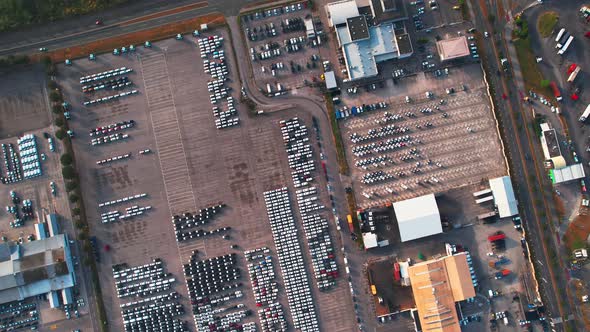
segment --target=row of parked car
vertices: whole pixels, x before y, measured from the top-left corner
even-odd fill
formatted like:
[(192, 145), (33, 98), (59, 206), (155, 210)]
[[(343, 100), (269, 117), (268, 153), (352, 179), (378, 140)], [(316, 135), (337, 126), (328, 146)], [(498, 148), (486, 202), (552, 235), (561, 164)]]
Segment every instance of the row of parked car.
[(133, 84), (126, 75), (124, 77), (113, 79), (103, 82), (82, 86), (82, 91), (85, 93), (90, 93), (98, 90), (107, 89), (114, 90), (118, 89), (122, 89)]
[(104, 213), (101, 214), (101, 223), (108, 223), (126, 220), (142, 215), (153, 208), (150, 206), (140, 206), (134, 205), (136, 206), (127, 207), (125, 210), (125, 214), (121, 215), (121, 213), (117, 210)]
[(315, 164), (313, 159), (313, 155), (309, 141), (308, 130), (306, 126), (300, 123), (298, 118), (295, 118), (287, 120), (281, 120), (279, 124), (281, 128), (282, 136), (288, 157), (288, 162), (295, 188), (304, 187), (314, 180), (311, 175), (311, 171), (315, 171)]
[(317, 187), (308, 187), (296, 191), (297, 201), (302, 220), (303, 229), (306, 237), (311, 258), (312, 268), (315, 278), (316, 285), (320, 291), (328, 290), (335, 286), (338, 275), (338, 269), (335, 258), (334, 247), (329, 234), (328, 222), (326, 218), (320, 215), (319, 211), (325, 208), (319, 201), (318, 192)]
[(35, 303), (27, 303), (20, 301), (6, 303), (0, 306), (0, 331), (11, 331), (25, 328), (29, 328), (32, 330), (36, 329), (39, 321), (39, 314)]
[(114, 133), (107, 136), (96, 137), (92, 139), (90, 143), (92, 147), (93, 146), (96, 146), (119, 141), (127, 139), (130, 137), (128, 134), (116, 133)]
[(138, 93), (138, 90), (134, 90), (118, 93), (120, 94), (111, 95), (100, 98), (87, 101), (83, 102), (84, 106), (88, 106), (92, 105), (106, 102), (116, 100), (123, 97), (136, 94)]
[(104, 79), (113, 77), (126, 74), (131, 72), (134, 70), (133, 69), (125, 67), (121, 67), (119, 68), (110, 70), (81, 77), (80, 78), (80, 84), (84, 84), (92, 82), (99, 81)]
[(409, 144), (413, 141), (411, 135), (405, 135), (392, 138), (383, 141), (379, 141), (361, 145), (354, 146), (352, 149), (353, 154), (357, 157), (361, 157), (375, 153), (374, 154), (382, 153), (394, 150), (403, 148)]
[(363, 143), (364, 142), (401, 134), (409, 131), (409, 128), (404, 126), (397, 126), (394, 124), (390, 124), (381, 127), (368, 130), (366, 134), (362, 134), (357, 132), (352, 132), (350, 135), (350, 140), (355, 144)]
[(272, 256), (269, 255), (270, 251), (267, 247), (259, 248), (244, 253), (246, 260), (248, 261), (247, 268), (251, 283), (252, 289), (257, 307), (263, 307), (269, 305), (277, 300), (279, 290), (277, 281), (275, 279), (275, 274)]
[(264, 197), (266, 208), (270, 223), (274, 242), (283, 277), (286, 292), (294, 328), (303, 332), (319, 330), (319, 325), (315, 305), (312, 297), (311, 290), (310, 281), (304, 264), (303, 255), (290, 201), (288, 189), (284, 187), (277, 189), (264, 192)]
[(130, 201), (136, 200), (142, 198), (147, 197), (147, 193), (141, 193), (139, 194), (131, 195), (123, 198), (110, 201), (102, 202), (104, 203), (99, 203), (99, 207), (103, 207), (113, 205), (124, 203)]
[[(223, 37), (215, 35), (198, 39), (197, 42), (203, 61), (205, 73), (209, 73), (214, 80), (207, 83), (207, 85), (210, 96), (210, 101), (213, 106), (213, 114), (215, 118), (215, 125), (217, 129), (222, 129), (232, 127), (239, 124), (239, 118), (235, 107), (233, 98), (230, 93), (231, 89), (224, 84), (228, 79), (229, 71), (225, 59), (224, 52), (221, 48), (223, 47)], [(224, 100), (228, 103), (225, 110), (221, 109), (221, 104)], [(212, 56), (212, 60), (207, 59)]]
[(228, 227), (224, 227), (209, 231), (207, 231), (197, 228), (207, 224), (225, 207), (225, 203), (220, 203), (199, 210), (197, 213), (189, 213), (189, 212), (179, 215), (172, 215), (172, 223), (175, 230), (176, 240), (180, 242), (199, 237), (228, 231), (232, 228)]
[(177, 318), (185, 313), (183, 306), (178, 302), (179, 294), (170, 290), (175, 280), (166, 270), (161, 259), (155, 258), (149, 263), (140, 266), (130, 267), (126, 264), (119, 264), (113, 265), (112, 270), (118, 297), (123, 298), (133, 297), (141, 299), (120, 304), (124, 327), (126, 332), (145, 331), (176, 331), (180, 332), (189, 331), (187, 322)]
[(283, 309), (282, 305), (277, 302), (273, 302), (268, 307), (262, 308), (258, 310), (259, 319), (262, 332), (285, 332), (288, 330), (288, 326)]
[(22, 171), (20, 167), (20, 158), (16, 151), (11, 143), (6, 144), (2, 143), (1, 145), (4, 163), (5, 176), (2, 176), (2, 183), (7, 184), (17, 182), (22, 180)]
[(130, 158), (131, 157), (131, 153), (127, 153), (127, 154), (120, 155), (104, 159), (97, 161), (96, 164), (99, 165), (107, 164), (113, 162)]
[(115, 132), (120, 131), (134, 127), (136, 121), (132, 120), (125, 120), (127, 121), (123, 121), (109, 124), (105, 126), (101, 126), (91, 129), (89, 134), (90, 136), (91, 137), (110, 134)]
[(380, 103), (364, 104), (361, 106), (354, 106), (349, 109), (346, 105), (341, 109), (337, 109), (335, 112), (336, 119), (342, 119), (346, 118), (360, 114), (364, 112), (388, 108), (389, 104), (385, 102), (378, 102)]

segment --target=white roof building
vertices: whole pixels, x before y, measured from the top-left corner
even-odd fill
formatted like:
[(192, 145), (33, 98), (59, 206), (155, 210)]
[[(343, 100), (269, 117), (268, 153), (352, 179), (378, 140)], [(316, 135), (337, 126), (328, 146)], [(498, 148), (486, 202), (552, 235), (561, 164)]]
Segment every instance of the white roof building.
[(359, 16), (358, 6), (354, 0), (347, 0), (345, 1), (339, 1), (327, 4), (326, 7), (330, 21), (330, 27), (333, 27), (345, 23), (349, 17)]
[(429, 236), (441, 233), (443, 233), (440, 215), (434, 194), (427, 195), (394, 203), (393, 206), (399, 227), (401, 241), (404, 242)]
[(563, 183), (583, 178), (585, 177), (585, 174), (582, 163), (577, 163), (579, 164), (575, 164), (559, 169), (554, 169), (550, 170), (550, 177), (553, 184)]
[(515, 197), (514, 192), (511, 181), (509, 176), (502, 177), (496, 178), (489, 180), (490, 188), (492, 190), (494, 201), (499, 213), (499, 217), (501, 218), (513, 216), (518, 214), (518, 203)]
[(375, 233), (368, 232), (366, 233), (362, 233), (363, 241), (365, 249), (369, 249), (373, 248), (378, 247), (378, 243), (377, 236)]

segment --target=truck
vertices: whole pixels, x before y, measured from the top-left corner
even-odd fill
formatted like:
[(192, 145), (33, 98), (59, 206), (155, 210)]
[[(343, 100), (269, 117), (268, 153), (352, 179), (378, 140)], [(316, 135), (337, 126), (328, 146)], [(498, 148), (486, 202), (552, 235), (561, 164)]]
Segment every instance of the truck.
[(504, 270), (495, 273), (495, 279), (501, 279), (511, 274), (511, 271), (507, 269), (502, 269)]
[(272, 89), (271, 85), (267, 83), (266, 88), (267, 86), (267, 93), (270, 95), (272, 93)]
[(567, 80), (567, 82), (572, 83), (574, 81), (578, 74), (581, 70), (581, 68), (579, 66), (574, 69), (574, 70), (569, 76)]
[(561, 101), (563, 99), (561, 95), (560, 91), (557, 85), (553, 80), (550, 84), (550, 86), (557, 101)]
[(581, 122), (585, 122), (585, 121), (590, 115), (590, 105), (589, 103), (582, 115), (580, 116), (579, 121)]
[(555, 42), (559, 42), (561, 38), (562, 38), (566, 31), (565, 27), (564, 29), (563, 27), (558, 33), (555, 39)]
[(509, 62), (507, 58), (502, 58), (500, 59), (501, 65), (504, 71), (508, 71), (509, 67)]
[(395, 262), (394, 265), (394, 278), (396, 281), (400, 281), (401, 277), (400, 272), (400, 266), (398, 262)]
[(558, 43), (557, 43), (555, 48), (557, 49), (561, 49), (564, 45), (567, 40), (569, 39), (570, 35), (569, 33), (565, 33), (564, 35)]
[(354, 233), (354, 229), (352, 217), (349, 213), (349, 215), (347, 215), (347, 221), (349, 229), (351, 233)]
[(572, 36), (570, 36), (567, 40), (565, 44), (563, 46), (558, 52), (559, 56), (560, 55), (566, 54), (565, 53), (573, 41), (574, 37)]

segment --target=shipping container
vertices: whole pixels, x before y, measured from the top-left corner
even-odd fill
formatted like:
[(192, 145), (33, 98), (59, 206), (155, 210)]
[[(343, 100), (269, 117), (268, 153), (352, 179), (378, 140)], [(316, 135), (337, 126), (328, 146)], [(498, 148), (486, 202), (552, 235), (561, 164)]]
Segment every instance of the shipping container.
[(550, 84), (552, 90), (557, 101), (561, 101), (562, 99), (560, 91), (557, 85), (553, 80)]
[(398, 281), (401, 279), (400, 270), (400, 266), (398, 262), (394, 263), (394, 278), (397, 282)]

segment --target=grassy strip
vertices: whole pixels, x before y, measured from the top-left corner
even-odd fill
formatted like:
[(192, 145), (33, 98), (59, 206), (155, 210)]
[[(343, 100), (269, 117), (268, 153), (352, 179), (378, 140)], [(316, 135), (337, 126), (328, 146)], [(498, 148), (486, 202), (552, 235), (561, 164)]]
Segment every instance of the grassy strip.
[(356, 201), (354, 197), (354, 195), (352, 191), (347, 191), (346, 194), (346, 198), (349, 209), (349, 212), (352, 218), (352, 222), (355, 235), (357, 236), (356, 241), (360, 248), (364, 248), (364, 245), (360, 228), (359, 221), (357, 218), (356, 210), (357, 211)]
[(123, 46), (143, 44), (146, 41), (155, 41), (170, 38), (179, 33), (191, 33), (202, 24), (206, 23), (210, 27), (225, 24), (225, 17), (220, 13), (214, 13), (186, 20), (144, 30), (91, 42), (83, 45), (79, 45), (74, 47), (56, 50), (44, 55), (42, 54), (36, 54), (32, 56), (32, 60), (38, 60), (44, 56), (49, 56), (53, 62), (62, 62), (66, 59), (73, 59), (85, 57), (92, 53), (98, 54), (99, 53), (111, 52), (115, 48), (119, 48)]
[(462, 16), (463, 20), (466, 21), (470, 21), (471, 19), (469, 9), (467, 4), (465, 0), (459, 0), (458, 3)]
[(90, 230), (85, 211), (84, 204), (79, 186), (80, 183), (78, 174), (75, 170), (75, 163), (74, 152), (71, 141), (66, 133), (69, 130), (68, 123), (63, 113), (64, 109), (62, 105), (63, 101), (63, 96), (59, 87), (56, 82), (50, 79), (58, 74), (55, 64), (52, 63), (50, 58), (47, 57), (42, 60), (46, 67), (46, 71), (48, 78), (50, 93), (51, 107), (54, 114), (54, 122), (60, 129), (55, 133), (56, 137), (62, 141), (64, 148), (64, 153), (60, 158), (62, 166), (62, 174), (64, 178), (64, 187), (69, 194), (70, 205), (72, 208), (72, 222), (74, 226), (79, 232), (76, 237), (79, 241), (84, 254), (83, 264), (90, 268), (92, 285), (95, 295), (96, 304), (101, 331), (107, 332), (107, 318), (103, 300), (101, 295), (101, 291), (98, 273), (95, 260), (92, 251), (92, 246), (89, 239), (90, 234)]
[(537, 28), (540, 34), (544, 39), (550, 36), (558, 23), (559, 17), (558, 13), (551, 11), (552, 12), (547, 12), (541, 15), (538, 19), (537, 24)]
[(341, 175), (349, 175), (349, 167), (346, 159), (344, 146), (343, 144), (338, 122), (336, 118), (335, 113), (334, 106), (330, 96), (327, 94), (323, 97), (326, 101), (326, 107), (330, 121), (331, 126), (336, 149), (338, 162)]
[(513, 40), (514, 47), (515, 47), (525, 85), (526, 91), (533, 90), (550, 98), (551, 98), (552, 92), (549, 87), (543, 86), (541, 82), (544, 80), (543, 76), (537, 65), (536, 58), (532, 51), (529, 37), (526, 38), (520, 38)]

